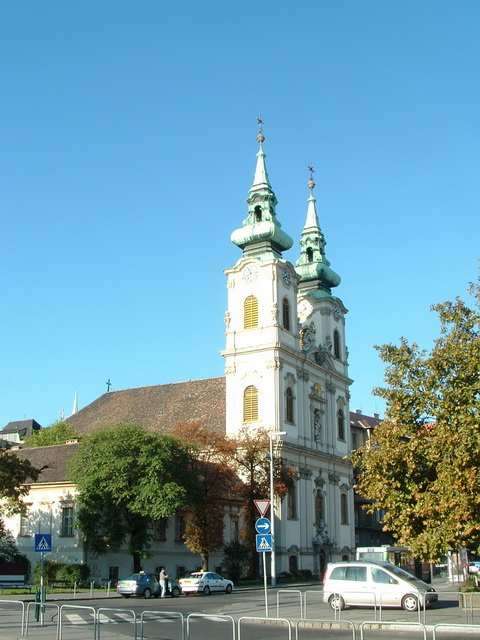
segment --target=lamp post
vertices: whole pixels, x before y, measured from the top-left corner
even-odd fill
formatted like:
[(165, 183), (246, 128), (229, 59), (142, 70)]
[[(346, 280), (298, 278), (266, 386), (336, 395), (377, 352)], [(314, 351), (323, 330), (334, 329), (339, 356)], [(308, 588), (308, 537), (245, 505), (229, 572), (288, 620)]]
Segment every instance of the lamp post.
[(274, 480), (273, 473), (274, 469), (273, 458), (273, 438), (277, 438), (286, 435), (286, 431), (277, 431), (269, 433), (270, 472), (270, 498), (271, 520), (272, 547), (271, 554), (271, 586), (276, 586), (276, 575), (275, 552), (275, 524), (274, 501)]

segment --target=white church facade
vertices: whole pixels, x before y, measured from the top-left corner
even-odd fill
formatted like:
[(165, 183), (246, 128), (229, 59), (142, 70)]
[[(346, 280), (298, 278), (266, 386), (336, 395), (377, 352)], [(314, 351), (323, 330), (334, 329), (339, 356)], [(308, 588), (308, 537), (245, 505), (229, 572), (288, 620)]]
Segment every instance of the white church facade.
[[(180, 422), (199, 419), (205, 426), (231, 435), (246, 427), (252, 430), (262, 427), (268, 430), (286, 460), (297, 472), (296, 486), (281, 503), (275, 505), (276, 574), (306, 569), (321, 575), (328, 561), (352, 558), (355, 548), (353, 470), (346, 457), (351, 449), (350, 430), (348, 359), (345, 332), (346, 307), (331, 291), (341, 282), (325, 256), (325, 240), (318, 220), (311, 167), (305, 226), (301, 232), (299, 256), (294, 265), (282, 256), (294, 242), (283, 230), (276, 214), (277, 201), (266, 170), (263, 130), (260, 122), (254, 180), (247, 199), (248, 215), (230, 239), (242, 251), (237, 263), (226, 271), (228, 299), (225, 317), (225, 377), (108, 392), (68, 419), (80, 436), (92, 429), (118, 422), (136, 422), (148, 428), (166, 432)], [(69, 481), (65, 461), (79, 444), (69, 444), (37, 449), (21, 449), (18, 454), (32, 459), (49, 458), (48, 466), (25, 500), (31, 506), (30, 517), (13, 517), (5, 523), (18, 539), (19, 549), (33, 561), (38, 560), (32, 547), (32, 536), (42, 527), (50, 529), (62, 550), (58, 561), (88, 563), (94, 576), (115, 579), (131, 572), (131, 560), (126, 552), (90, 558), (77, 531), (69, 527), (75, 512), (75, 487)], [(181, 540), (181, 514), (171, 519), (164, 536), (154, 542), (152, 558), (146, 561), (145, 571), (153, 571), (164, 565), (172, 576), (199, 567), (199, 557), (190, 553)], [(238, 536), (238, 507), (225, 507), (225, 542)], [(218, 568), (223, 554), (212, 554), (212, 568)]]

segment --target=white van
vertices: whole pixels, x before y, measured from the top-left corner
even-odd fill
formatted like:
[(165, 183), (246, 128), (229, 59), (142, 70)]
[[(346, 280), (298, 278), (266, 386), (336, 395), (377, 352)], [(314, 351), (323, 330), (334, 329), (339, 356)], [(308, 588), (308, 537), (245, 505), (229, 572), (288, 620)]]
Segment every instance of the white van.
[(430, 605), (438, 600), (438, 595), (431, 586), (396, 566), (385, 562), (351, 561), (351, 562), (328, 563), (324, 581), (324, 602), (328, 602), (333, 609), (342, 609), (346, 606), (378, 606), (401, 607), (408, 611), (416, 611), (419, 606)]

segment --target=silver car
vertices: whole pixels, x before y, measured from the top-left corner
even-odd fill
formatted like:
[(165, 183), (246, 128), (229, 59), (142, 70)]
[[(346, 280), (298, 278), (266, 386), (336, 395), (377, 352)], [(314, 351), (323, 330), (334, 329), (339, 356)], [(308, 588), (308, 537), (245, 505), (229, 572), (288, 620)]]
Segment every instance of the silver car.
[[(151, 597), (159, 597), (161, 594), (161, 588), (157, 574), (151, 573), (135, 573), (124, 580), (120, 580), (117, 584), (116, 591), (125, 598), (132, 596), (139, 596), (148, 599)], [(167, 580), (167, 594), (177, 598), (181, 592), (181, 588), (175, 581)]]

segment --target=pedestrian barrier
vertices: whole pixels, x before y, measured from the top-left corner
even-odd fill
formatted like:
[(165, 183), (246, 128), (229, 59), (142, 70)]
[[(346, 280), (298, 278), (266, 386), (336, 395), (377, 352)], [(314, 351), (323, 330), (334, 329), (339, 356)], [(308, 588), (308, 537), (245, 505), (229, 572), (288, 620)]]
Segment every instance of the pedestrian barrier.
[[(141, 615), (140, 622), (140, 640), (144, 640), (144, 624), (146, 621), (147, 615), (154, 619), (160, 620), (164, 623), (166, 620), (173, 622), (179, 620), (181, 624), (181, 639), (184, 640), (185, 636), (185, 620), (184, 615), (178, 612), (152, 611), (143, 611)], [(169, 618), (172, 620), (168, 620)]]
[(21, 609), (21, 619), (20, 621), (21, 633), (22, 637), (24, 635), (25, 617), (25, 604), (23, 601), (7, 600), (0, 600), (0, 604), (6, 604), (10, 605), (14, 608), (18, 605)]
[(288, 594), (298, 594), (300, 607), (300, 618), (303, 618), (303, 605), (302, 592), (297, 589), (278, 589), (276, 596), (276, 612), (277, 618), (280, 617), (279, 606), (280, 608), (280, 601), (279, 603), (281, 593)]
[(233, 617), (228, 615), (218, 614), (208, 614), (192, 613), (187, 616), (186, 625), (186, 640), (191, 640), (191, 620), (196, 619), (194, 618), (200, 619), (223, 622), (227, 621), (227, 622), (231, 623), (231, 628), (232, 634), (231, 636), (232, 640), (235, 640), (236, 635), (235, 630), (235, 621)]
[[(427, 640), (427, 629), (421, 622), (396, 622), (392, 621), (388, 622), (374, 620), (376, 621), (365, 621), (360, 624), (360, 640), (368, 640), (368, 637), (374, 638), (375, 631), (382, 631), (390, 629), (394, 631), (402, 630), (414, 632), (417, 628), (420, 636), (423, 640)], [(370, 627), (371, 634), (370, 632), (367, 637), (365, 633), (366, 627)], [(415, 635), (409, 635), (409, 638), (415, 638)]]
[(245, 616), (239, 618), (237, 624), (237, 640), (241, 640), (241, 629), (242, 623), (249, 622), (260, 622), (267, 625), (273, 624), (278, 625), (280, 623), (287, 626), (288, 632), (288, 640), (292, 640), (292, 625), (289, 619), (281, 618), (269, 618), (251, 617)]
[[(331, 629), (332, 620), (320, 619), (306, 619), (302, 620), (297, 620), (295, 627), (295, 636), (296, 640), (301, 640), (299, 631), (300, 632), (301, 627), (320, 625), (323, 629), (324, 625)], [(334, 622), (336, 629), (343, 628), (351, 631), (352, 635), (352, 640), (356, 639), (355, 629), (355, 625), (352, 621), (346, 620)]]
[(321, 598), (320, 601), (323, 602), (323, 590), (319, 590), (309, 589), (311, 590), (306, 590), (304, 593), (304, 607), (303, 611), (304, 613), (304, 617), (307, 618), (308, 616), (308, 598), (309, 594), (321, 594)]
[[(440, 637), (444, 637), (452, 638), (452, 633), (459, 633), (465, 632), (469, 634), (476, 634), (472, 637), (480, 637), (480, 626), (472, 624), (470, 625), (468, 624), (462, 625), (446, 623), (442, 623), (433, 626), (433, 634), (432, 639), (435, 640)], [(442, 636), (441, 629), (445, 630), (445, 634)]]
[[(57, 613), (57, 622), (52, 624), (54, 624), (56, 628), (56, 636), (57, 640), (59, 639), (59, 621), (60, 617), (59, 615), (60, 605), (53, 603), (43, 603), (39, 604), (34, 602), (29, 602), (27, 606), (25, 618), (25, 636), (28, 636), (29, 626), (30, 611), (32, 607), (40, 607), (41, 614), (40, 619), (40, 626), (45, 626), (44, 613), (47, 608), (51, 609), (55, 609)], [(51, 621), (53, 622), (53, 616)]]
[(91, 613), (92, 617), (93, 633), (93, 640), (96, 640), (97, 636), (97, 628), (98, 624), (95, 607), (66, 604), (68, 605), (61, 605), (59, 613), (59, 623), (58, 640), (62, 640), (63, 636), (64, 621), (64, 617), (63, 615), (66, 610), (67, 614), (70, 610), (78, 610), (85, 611)]
[(130, 620), (125, 620), (125, 614), (127, 614), (128, 618), (131, 616), (131, 622), (133, 623), (134, 635), (134, 639), (137, 640), (137, 620), (136, 613), (132, 610), (121, 608), (112, 608), (102, 607), (97, 609), (96, 617), (97, 623), (97, 640), (100, 640), (100, 636), (101, 616), (104, 615), (103, 612), (115, 613), (123, 615), (123, 620), (130, 623)]

